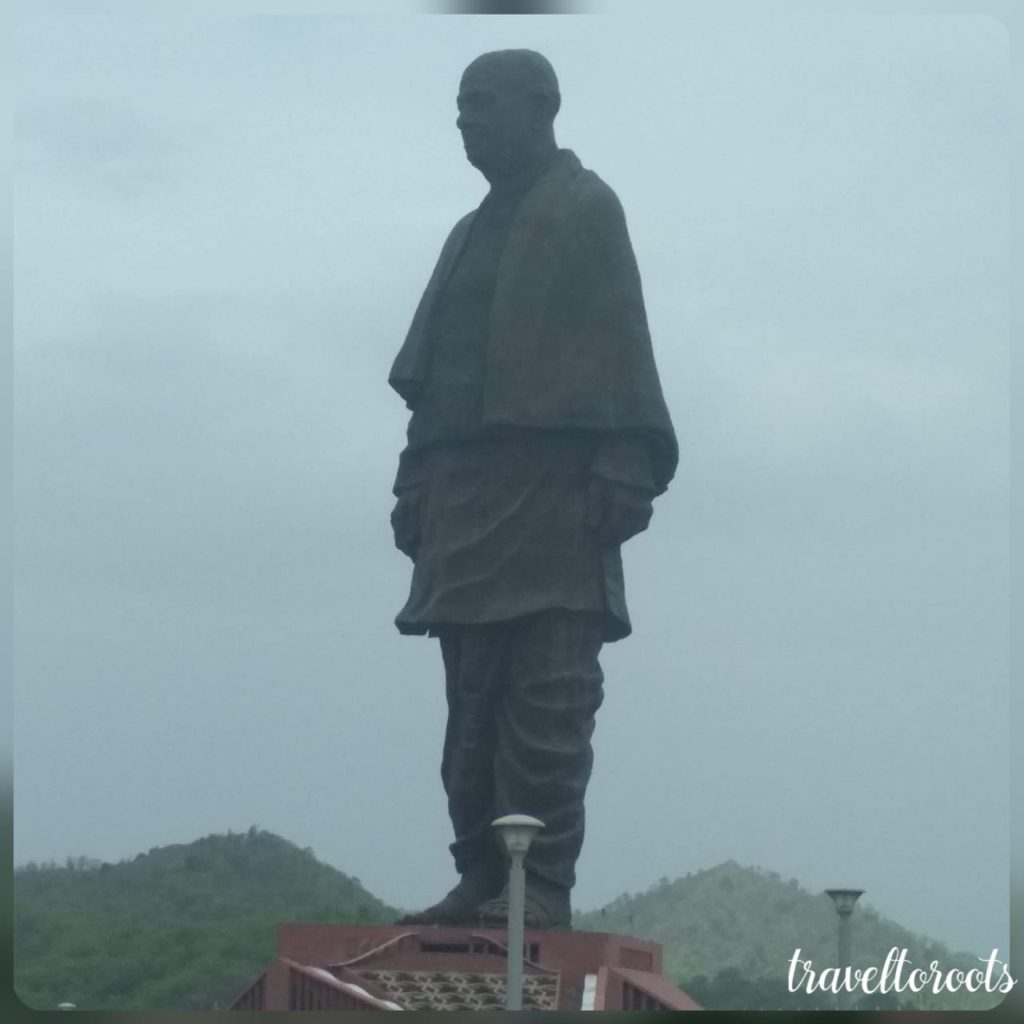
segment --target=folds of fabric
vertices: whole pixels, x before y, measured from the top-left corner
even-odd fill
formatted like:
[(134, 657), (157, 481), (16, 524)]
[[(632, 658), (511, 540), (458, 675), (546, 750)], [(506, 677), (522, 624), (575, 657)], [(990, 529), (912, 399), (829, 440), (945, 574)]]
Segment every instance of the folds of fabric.
[(597, 660), (601, 645), (601, 623), (593, 614), (550, 611), (508, 623), (448, 629), (441, 634), (449, 712), (441, 772), (455, 834), (451, 849), (460, 874), (499, 855), (490, 822), (507, 813), (527, 813), (545, 822), (528, 855), (526, 869), (557, 886), (571, 890), (585, 831), (584, 797), (593, 762), (591, 741), (596, 713), (603, 700), (603, 676)]
[[(537, 429), (578, 429), (640, 438), (651, 452), (657, 492), (663, 491), (674, 473), (678, 457), (677, 443), (655, 366), (638, 271), (621, 206), (613, 191), (594, 173), (585, 169), (571, 151), (562, 149), (519, 204), (502, 249), (484, 343), (482, 413), (483, 426)], [(414, 410), (429, 374), (432, 315), (440, 295), (468, 243), (476, 212), (460, 220), (447, 240), (404, 343), (392, 367), (389, 382)]]

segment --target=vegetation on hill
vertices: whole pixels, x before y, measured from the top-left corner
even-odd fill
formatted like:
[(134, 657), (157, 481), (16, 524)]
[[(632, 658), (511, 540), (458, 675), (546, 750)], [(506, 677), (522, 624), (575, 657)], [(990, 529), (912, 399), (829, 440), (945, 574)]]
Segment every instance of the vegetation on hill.
[(70, 857), (64, 866), (28, 864), (14, 871), (14, 976), (16, 993), (32, 1009), (51, 1009), (68, 1000), (81, 1009), (128, 1010), (195, 1010), (225, 1008), (257, 976), (274, 954), (277, 923), (291, 921), (387, 923), (396, 912), (362, 888), (359, 881), (317, 861), (313, 854), (255, 826), (246, 833), (209, 836), (189, 844), (161, 847), (116, 864)]
[[(741, 866), (732, 861), (673, 881), (664, 879), (644, 893), (620, 896), (605, 908), (575, 915), (576, 929), (617, 932), (656, 941), (663, 946), (664, 974), (710, 1009), (833, 1009), (832, 994), (790, 995), (787, 984), (788, 967), (796, 949), (819, 970), (836, 964), (837, 916), (831, 899), (823, 893), (813, 894), (801, 888), (795, 879), (783, 880), (778, 874)], [(906, 948), (914, 966), (926, 967), (935, 959), (943, 970), (956, 967), (966, 970), (982, 966), (972, 953), (952, 953), (945, 946), (913, 933), (884, 918), (861, 901), (853, 915), (853, 967), (881, 967), (890, 948)], [(884, 1009), (909, 1008), (983, 1009), (997, 1004), (1003, 996), (964, 992), (939, 996), (925, 992), (869, 998), (866, 1004)]]
[[(208, 836), (189, 844), (161, 847), (116, 864), (71, 857), (63, 866), (26, 864), (14, 876), (14, 973), (16, 993), (32, 1009), (50, 1009), (67, 1000), (86, 1010), (205, 1010), (226, 1008), (256, 977), (274, 955), (277, 925), (282, 922), (388, 923), (397, 913), (366, 891), (359, 881), (317, 861), (313, 854), (255, 826), (246, 833)], [(665, 973), (708, 1009), (832, 1009), (832, 994), (789, 994), (785, 979), (796, 948), (819, 969), (835, 965), (837, 917), (829, 897), (801, 889), (796, 881), (729, 862), (670, 882), (665, 878), (644, 893), (621, 896), (603, 909), (576, 915), (575, 928), (630, 934), (662, 944)], [(980, 964), (972, 954), (956, 954), (881, 917), (862, 901), (854, 914), (853, 965), (881, 967), (890, 948), (907, 949), (914, 966), (977, 968)], [(869, 997), (860, 1008), (987, 1008), (1001, 1001), (1000, 995), (958, 993), (941, 997), (924, 993)]]

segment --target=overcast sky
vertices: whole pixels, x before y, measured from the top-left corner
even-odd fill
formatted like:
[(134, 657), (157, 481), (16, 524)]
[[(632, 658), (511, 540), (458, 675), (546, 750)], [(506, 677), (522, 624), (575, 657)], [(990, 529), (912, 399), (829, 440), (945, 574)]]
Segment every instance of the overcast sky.
[(445, 712), (437, 642), (396, 633), (411, 567), (390, 541), (390, 488), (408, 414), (385, 377), (447, 231), (486, 191), (460, 150), (453, 105), (461, 69), (481, 51), (528, 45), (550, 57), (562, 84), (557, 136), (619, 193), (637, 252), (664, 390), (681, 439), (680, 471), (645, 534), (624, 549), (634, 636), (604, 650), (606, 684), (575, 904), (584, 908), (729, 859), (796, 877), (804, 887), (859, 886), (879, 912), (955, 946), (984, 952), (1008, 946), (1008, 85), (1008, 35), (995, 19), (971, 16), (716, 17), (712, 7), (673, 6), (644, 17), (24, 17), (16, 34), (16, 552), (15, 861), (83, 854), (110, 860), (254, 823), (307, 847), (394, 904), (417, 908), (450, 886), (449, 828), (438, 771)]

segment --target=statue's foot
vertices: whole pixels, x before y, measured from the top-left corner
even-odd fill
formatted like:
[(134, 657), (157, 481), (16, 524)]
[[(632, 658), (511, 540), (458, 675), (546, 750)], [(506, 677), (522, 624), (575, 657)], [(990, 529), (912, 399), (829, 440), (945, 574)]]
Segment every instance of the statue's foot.
[[(571, 929), (571, 908), (569, 891), (528, 874), (526, 888), (524, 918), (524, 927), (535, 929), (550, 929), (554, 928)], [(474, 917), (484, 927), (508, 928), (509, 895), (507, 884), (499, 895), (475, 908)]]
[(505, 874), (500, 865), (466, 872), (455, 887), (440, 901), (420, 912), (407, 915), (396, 922), (397, 924), (462, 926), (478, 924), (479, 920), (477, 907), (500, 892)]

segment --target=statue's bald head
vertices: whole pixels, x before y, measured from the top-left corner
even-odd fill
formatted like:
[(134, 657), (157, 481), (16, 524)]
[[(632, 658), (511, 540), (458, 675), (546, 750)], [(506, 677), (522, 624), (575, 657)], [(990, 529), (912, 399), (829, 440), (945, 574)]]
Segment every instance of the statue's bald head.
[(553, 122), (560, 106), (558, 82), (551, 64), (539, 53), (526, 49), (511, 49), (485, 53), (471, 62), (462, 74), (458, 98), (459, 117), (456, 124), (462, 134), (467, 158), (491, 181), (514, 173), (543, 152), (555, 149)]
[(484, 81), (494, 88), (542, 98), (553, 120), (559, 109), (561, 99), (557, 77), (551, 63), (541, 53), (528, 49), (507, 49), (484, 53), (475, 59), (467, 66), (462, 79), (464, 85), (468, 80)]

